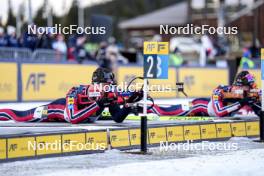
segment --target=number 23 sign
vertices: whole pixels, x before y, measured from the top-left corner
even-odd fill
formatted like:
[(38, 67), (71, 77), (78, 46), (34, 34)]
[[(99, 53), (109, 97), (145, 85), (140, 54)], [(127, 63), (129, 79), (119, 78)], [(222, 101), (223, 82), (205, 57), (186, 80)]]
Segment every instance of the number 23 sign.
[(168, 60), (169, 56), (168, 55), (168, 42), (144, 42), (144, 78), (153, 79), (167, 79), (168, 77)]

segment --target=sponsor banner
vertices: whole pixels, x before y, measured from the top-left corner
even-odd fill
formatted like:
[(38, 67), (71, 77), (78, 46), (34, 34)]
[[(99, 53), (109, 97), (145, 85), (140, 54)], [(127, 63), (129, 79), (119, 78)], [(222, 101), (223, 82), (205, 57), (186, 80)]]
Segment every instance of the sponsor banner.
[(158, 143), (167, 141), (166, 132), (166, 128), (164, 127), (158, 127), (156, 128), (150, 128), (148, 129), (149, 143), (152, 144), (156, 144)]
[(8, 158), (28, 157), (30, 157), (35, 156), (35, 152), (34, 148), (30, 147), (30, 144), (34, 144), (35, 142), (35, 138), (33, 137), (24, 137), (20, 138), (12, 138), (8, 139), (8, 149), (7, 147), (8, 153)]
[[(0, 138), (0, 160), (19, 158), (27, 157), (44, 156), (50, 154), (60, 154), (68, 152), (81, 152), (85, 150), (93, 151), (98, 150), (108, 150), (108, 140), (112, 148), (126, 148), (132, 146), (140, 146), (140, 128), (133, 128), (131, 129), (110, 129), (110, 131), (91, 131), (83, 133), (47, 135), (43, 136), (24, 137), (6, 138), (8, 139)], [(161, 142), (183, 142), (187, 140), (216, 139), (225, 139), (234, 136), (259, 136), (259, 121), (250, 121), (248, 122), (233, 122), (193, 125), (158, 127), (150, 127), (148, 130), (148, 144), (157, 144)], [(76, 145), (69, 149), (64, 145), (72, 142)], [(90, 144), (88, 148), (84, 148), (86, 144)]]
[(93, 71), (98, 67), (91, 65), (84, 65), (62, 64), (21, 64), (22, 88), (22, 101), (44, 101), (51, 100), (64, 97), (71, 87), (83, 84), (90, 84)]
[(141, 136), (140, 129), (129, 129), (130, 141), (131, 146), (140, 145)]
[(246, 133), (245, 122), (241, 122), (239, 123), (231, 123), (232, 135), (233, 136), (247, 136)]
[(73, 134), (63, 134), (62, 137), (62, 145), (63, 149), (62, 147), (63, 152), (73, 152), (85, 150), (85, 133), (77, 133)]
[(6, 159), (7, 155), (6, 157), (6, 139), (0, 139), (0, 161), (2, 159)]
[(216, 137), (216, 125), (214, 124), (209, 124), (207, 125), (200, 125), (201, 134), (201, 138), (204, 139), (215, 139)]
[(184, 139), (183, 126), (173, 126), (171, 127), (166, 127), (167, 129), (167, 141), (169, 142), (173, 142), (184, 141)]
[(57, 154), (61, 153), (62, 149), (61, 140), (61, 135), (49, 135), (45, 136), (37, 136), (36, 139), (36, 143), (37, 155)]
[(18, 68), (16, 63), (0, 63), (0, 101), (16, 101), (18, 100), (17, 95), (18, 97)]
[(259, 136), (259, 131), (260, 133), (259, 128), (259, 122), (246, 122), (246, 128), (247, 136)]
[(216, 124), (217, 139), (218, 138), (228, 138), (232, 137), (231, 132), (231, 130), (230, 123), (223, 123), (221, 124)]
[[(118, 68), (117, 77), (117, 81), (120, 86), (121, 84), (121, 87), (127, 87), (127, 86), (132, 79), (138, 76), (142, 77), (143, 73), (143, 68), (141, 67), (131, 66), (127, 67), (120, 67)], [(169, 68), (168, 73), (168, 79), (164, 79), (150, 80), (149, 81), (150, 88), (152, 88), (152, 90), (164, 90), (168, 88), (175, 88), (176, 86), (176, 69), (172, 68)], [(150, 96), (154, 98), (175, 98), (177, 94), (176, 91), (168, 91), (164, 92), (158, 91), (154, 91), (150, 93)], [(137, 86), (134, 86), (135, 89), (138, 90), (142, 87), (143, 83), (143, 80), (135, 81), (137, 84), (138, 82)]]
[(100, 131), (96, 132), (87, 132), (86, 135), (86, 144), (90, 144), (87, 146), (91, 148), (89, 148), (85, 149), (88, 150), (86, 149), (91, 150), (106, 150), (108, 147), (107, 132), (105, 131)]
[(199, 125), (187, 125), (189, 126), (184, 126), (184, 139), (187, 140), (197, 140), (201, 139), (200, 130), (200, 129)]
[[(204, 68), (179, 68), (178, 73), (179, 82), (184, 82), (184, 85), (185, 91), (189, 97), (209, 97), (212, 93), (213, 90), (219, 85), (228, 85), (229, 83), (229, 73), (227, 69)], [(184, 96), (180, 94), (181, 98), (182, 97)]]
[(130, 145), (129, 138), (129, 133), (127, 129), (125, 130), (114, 130), (110, 131), (110, 143), (112, 148), (127, 147), (131, 146)]

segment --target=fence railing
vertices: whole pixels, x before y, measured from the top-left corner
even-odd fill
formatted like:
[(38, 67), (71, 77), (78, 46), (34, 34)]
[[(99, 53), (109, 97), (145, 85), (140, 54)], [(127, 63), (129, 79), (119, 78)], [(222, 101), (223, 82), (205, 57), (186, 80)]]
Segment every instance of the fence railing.
[(46, 49), (38, 49), (33, 52), (32, 57), (34, 61), (39, 61), (43, 62), (47, 61), (51, 62), (50, 61), (60, 62), (61, 61), (66, 61), (66, 54), (63, 54), (54, 50)]
[(32, 58), (32, 53), (30, 49), (24, 48), (20, 48), (4, 47), (0, 47), (0, 59), (3, 60), (8, 60), (6, 61), (13, 60), (18, 61), (20, 60), (25, 61), (31, 58)]
[(48, 49), (37, 49), (33, 51), (27, 48), (22, 48), (4, 47), (0, 47), (0, 59), (6, 61), (26, 61), (33, 62), (37, 61), (38, 62), (58, 62), (65, 61), (66, 59), (66, 54), (63, 54), (54, 50)]

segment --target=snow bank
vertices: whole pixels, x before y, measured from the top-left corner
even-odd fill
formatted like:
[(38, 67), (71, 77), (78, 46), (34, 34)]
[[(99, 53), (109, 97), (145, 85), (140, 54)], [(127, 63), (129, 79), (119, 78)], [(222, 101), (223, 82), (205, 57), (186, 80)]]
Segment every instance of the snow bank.
[(230, 176), (238, 175), (241, 176), (249, 176), (247, 175), (261, 176), (263, 175), (264, 167), (264, 149), (256, 149), (250, 150), (238, 151), (230, 153), (226, 153), (222, 155), (208, 155), (196, 157), (192, 157), (180, 159), (175, 159), (133, 163), (125, 164), (103, 168), (87, 169), (89, 170), (79, 169), (69, 169), (65, 171), (54, 172), (41, 175), (44, 176), (76, 176), (81, 175), (104, 176), (118, 176), (122, 175), (127, 176), (152, 176), (156, 175), (169, 176), (177, 175), (184, 176), (188, 175), (193, 176)]

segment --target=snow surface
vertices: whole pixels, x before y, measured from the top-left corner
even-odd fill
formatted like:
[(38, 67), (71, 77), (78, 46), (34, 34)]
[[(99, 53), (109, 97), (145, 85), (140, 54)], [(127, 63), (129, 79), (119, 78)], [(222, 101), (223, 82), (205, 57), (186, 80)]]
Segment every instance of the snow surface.
[[(159, 147), (153, 148), (150, 150), (151, 154), (147, 155), (138, 155), (116, 150), (111, 150), (104, 153), (62, 157), (50, 158), (35, 160), (19, 161), (0, 164), (0, 175), (17, 176), (17, 175), (26, 176), (80, 176), (84, 175), (99, 176), (154, 176), (164, 175), (197, 176), (207, 176), (211, 175), (222, 176), (246, 176), (250, 175), (255, 176), (262, 176), (264, 169), (264, 144), (253, 142), (252, 139), (244, 138), (232, 138), (231, 140), (223, 142), (212, 142), (209, 144), (237, 144), (237, 150), (229, 150), (225, 151), (221, 150), (212, 150), (206, 149), (201, 151), (193, 150), (185, 150), (181, 149), (177, 150), (160, 151)], [(201, 146), (201, 143), (194, 143), (193, 145)]]
[(98, 168), (86, 170), (84, 169), (74, 169), (63, 171), (56, 171), (52, 173), (44, 174), (40, 174), (43, 176), (63, 176), (82, 175), (103, 176), (101, 175), (112, 176), (141, 176), (170, 175), (179, 175), (184, 176), (188, 175), (215, 176), (228, 176), (228, 175), (232, 176), (236, 175), (245, 176), (251, 175), (258, 176), (263, 176), (264, 165), (263, 164), (264, 150), (262, 149), (250, 150), (236, 152), (231, 155), (223, 155), (205, 156), (195, 157), (180, 159), (164, 160), (162, 161), (138, 162), (127, 164), (118, 165), (105, 168)]
[[(0, 163), (0, 176), (80, 176), (84, 175), (99, 176), (145, 176), (174, 175), (207, 176), (211, 175), (222, 176), (249, 176), (262, 176), (264, 171), (264, 143), (255, 143), (252, 139), (244, 138), (232, 138), (230, 141), (212, 142), (209, 144), (237, 144), (238, 148), (237, 150), (210, 150), (207, 148), (203, 150), (183, 150), (183, 148), (176, 150), (160, 151), (159, 147), (150, 149), (151, 154), (147, 155), (138, 155), (116, 150), (111, 150), (104, 153), (82, 155), (48, 158), (33, 160), (20, 161), (5, 163)], [(48, 103), (46, 102), (35, 102), (33, 103), (14, 103), (0, 104), (0, 108), (10, 108), (18, 110), (28, 109)], [(188, 100), (178, 100), (172, 99), (170, 100), (159, 100), (159, 103), (170, 104), (178, 104), (180, 101), (185, 102)], [(203, 143), (190, 144), (201, 146)]]

